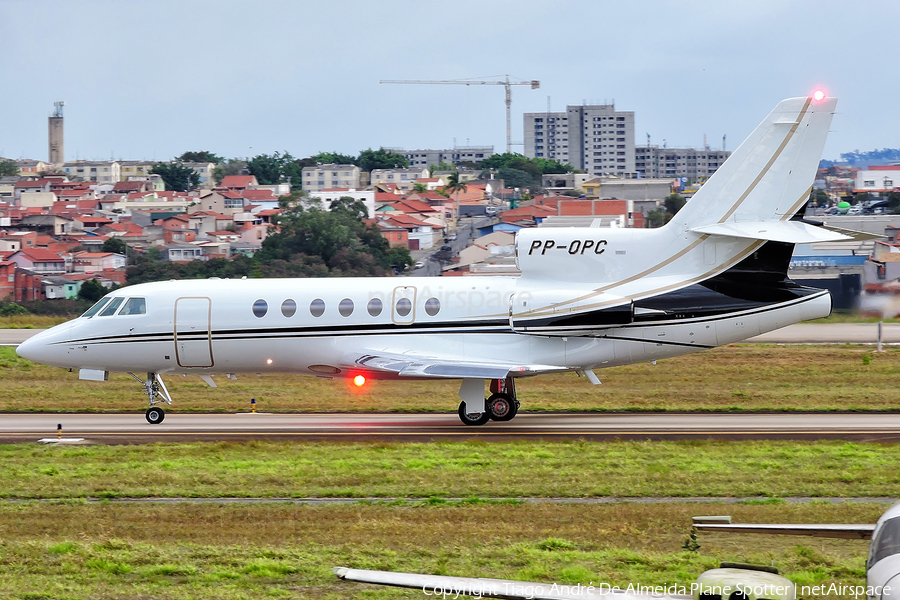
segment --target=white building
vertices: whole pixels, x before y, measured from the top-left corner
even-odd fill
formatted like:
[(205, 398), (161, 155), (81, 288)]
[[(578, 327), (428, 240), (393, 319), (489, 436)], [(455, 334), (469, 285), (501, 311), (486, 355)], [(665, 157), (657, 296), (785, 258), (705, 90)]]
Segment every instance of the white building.
[(398, 189), (402, 191), (407, 191), (411, 190), (416, 180), (429, 178), (429, 168), (418, 167), (418, 168), (378, 169), (371, 170), (370, 183), (372, 184), (385, 183), (396, 184)]
[(625, 178), (636, 178), (634, 135), (634, 111), (617, 111), (613, 104), (568, 106), (566, 112), (524, 113), (524, 155), (529, 158), (545, 158), (567, 164), (592, 175), (613, 175)]
[(326, 189), (349, 188), (357, 189), (361, 187), (361, 172), (358, 166), (350, 164), (326, 164), (313, 167), (303, 167), (302, 172), (302, 188), (310, 193)]
[(900, 187), (900, 165), (891, 165), (889, 166), (873, 166), (866, 170), (861, 170), (857, 172), (854, 192), (882, 193), (888, 193)]
[(359, 190), (351, 188), (347, 189), (332, 189), (308, 193), (310, 198), (317, 198), (321, 200), (326, 209), (330, 206), (331, 202), (342, 197), (351, 197), (364, 203), (366, 207), (368, 218), (373, 218), (375, 214), (375, 190)]

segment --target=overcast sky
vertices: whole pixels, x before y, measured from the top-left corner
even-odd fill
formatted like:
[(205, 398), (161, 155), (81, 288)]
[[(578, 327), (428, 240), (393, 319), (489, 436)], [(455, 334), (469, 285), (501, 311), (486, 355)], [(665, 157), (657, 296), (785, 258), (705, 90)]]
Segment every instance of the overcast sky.
[(781, 98), (808, 95), (819, 86), (840, 99), (824, 156), (831, 159), (846, 151), (900, 147), (900, 79), (896, 78), (898, 0), (684, 0), (680, 1), (530, 0), (346, 0), (339, 2), (248, 0), (0, 0), (0, 157), (47, 159), (47, 119), (56, 100), (65, 100), (65, 159), (168, 159), (187, 150), (209, 150), (230, 158), (287, 150), (298, 158), (331, 149), (352, 155), (367, 147), (448, 148), (456, 145), (493, 145), (497, 152), (505, 151), (505, 112), (502, 86), (379, 85), (379, 79), (452, 79), (467, 78), (540, 80), (541, 88), (513, 87), (513, 141), (522, 141), (522, 113), (547, 110), (563, 110), (567, 104), (614, 102), (618, 109), (635, 111), (637, 143), (661, 144), (702, 147), (704, 132), (711, 147), (720, 148), (724, 133), (732, 150)]

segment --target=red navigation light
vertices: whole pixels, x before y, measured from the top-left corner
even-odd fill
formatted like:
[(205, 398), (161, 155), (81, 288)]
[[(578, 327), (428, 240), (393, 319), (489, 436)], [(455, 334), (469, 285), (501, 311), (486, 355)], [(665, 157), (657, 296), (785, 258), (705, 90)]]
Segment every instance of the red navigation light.
[(362, 375), (358, 375), (353, 378), (353, 383), (358, 387), (359, 387), (363, 386), (366, 382), (366, 378)]
[(822, 90), (815, 90), (813, 94), (813, 99), (817, 101), (822, 101), (825, 97), (825, 92)]

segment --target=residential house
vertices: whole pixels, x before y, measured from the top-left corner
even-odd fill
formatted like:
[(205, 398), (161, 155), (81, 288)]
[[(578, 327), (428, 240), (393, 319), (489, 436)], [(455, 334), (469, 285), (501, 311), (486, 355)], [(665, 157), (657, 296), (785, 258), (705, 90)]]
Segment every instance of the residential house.
[(42, 287), (44, 298), (49, 299), (73, 299), (78, 297), (78, 293), (80, 289), (80, 282), (75, 282), (60, 276), (48, 276), (41, 277)]
[(17, 161), (15, 161), (20, 175), (25, 176), (37, 176), (49, 170), (53, 166), (42, 161), (26, 159)]
[(200, 178), (198, 189), (211, 189), (216, 186), (213, 174), (216, 164), (209, 162), (184, 162), (183, 165), (192, 169)]
[(26, 269), (40, 275), (51, 274), (61, 274), (66, 272), (66, 260), (58, 254), (41, 248), (30, 248), (18, 250), (6, 259), (17, 264), (19, 268)]
[(42, 299), (43, 295), (41, 280), (41, 275), (20, 267), (16, 261), (8, 260), (0, 260), (0, 300), (13, 301), (17, 302)]
[(221, 188), (233, 190), (255, 189), (260, 185), (254, 175), (226, 175), (218, 187)]
[(108, 270), (114, 270), (124, 268), (127, 261), (125, 256), (117, 253), (105, 252), (93, 253), (95, 252), (81, 252), (73, 255), (72, 266), (72, 272), (81, 273), (91, 273)]
[(373, 190), (359, 190), (351, 188), (340, 188), (336, 189), (326, 189), (309, 192), (309, 198), (317, 198), (321, 200), (324, 208), (328, 209), (333, 201), (343, 197), (350, 197), (361, 202), (366, 206), (367, 214), (367, 218), (372, 218), (375, 216), (376, 196), (380, 195)]
[(208, 260), (208, 256), (205, 250), (200, 246), (189, 244), (172, 244), (163, 248), (163, 255), (165, 259), (171, 262), (188, 262), (194, 260)]

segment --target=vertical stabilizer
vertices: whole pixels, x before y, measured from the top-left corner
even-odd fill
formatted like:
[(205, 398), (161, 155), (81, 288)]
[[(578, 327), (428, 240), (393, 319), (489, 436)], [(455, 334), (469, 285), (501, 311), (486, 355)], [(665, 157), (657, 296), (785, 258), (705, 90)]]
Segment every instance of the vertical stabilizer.
[(667, 225), (676, 228), (693, 228), (720, 223), (732, 223), (788, 220), (808, 200), (837, 101), (836, 98), (817, 97), (783, 99), (775, 108)]

